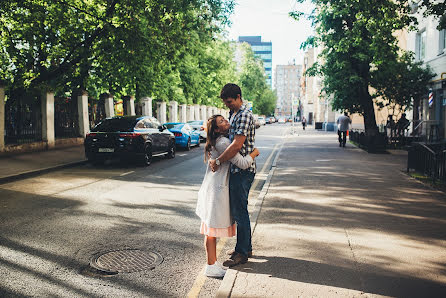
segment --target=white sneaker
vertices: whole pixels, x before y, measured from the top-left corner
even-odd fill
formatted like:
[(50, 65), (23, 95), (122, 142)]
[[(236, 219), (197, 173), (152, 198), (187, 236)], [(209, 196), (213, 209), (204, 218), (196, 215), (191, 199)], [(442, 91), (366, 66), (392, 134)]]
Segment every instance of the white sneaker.
[(216, 265), (225, 270), (226, 270), (230, 267), (227, 267), (221, 264), (220, 262), (216, 261), (214, 265)]
[(218, 263), (216, 263), (212, 265), (206, 265), (205, 275), (208, 277), (213, 277), (220, 278), (225, 276), (226, 270), (219, 266)]

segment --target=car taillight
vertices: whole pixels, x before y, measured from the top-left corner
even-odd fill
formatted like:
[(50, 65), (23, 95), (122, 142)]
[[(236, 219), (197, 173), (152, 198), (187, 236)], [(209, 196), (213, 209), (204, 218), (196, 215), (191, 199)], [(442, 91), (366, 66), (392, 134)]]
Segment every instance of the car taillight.
[(177, 137), (181, 137), (182, 135), (182, 133), (174, 133), (174, 136)]
[(200, 127), (200, 131), (204, 131), (204, 128), (202, 127)]
[(86, 137), (96, 137), (97, 133), (87, 133)]
[(122, 133), (124, 134), (119, 134), (119, 137), (122, 138), (136, 138), (140, 136), (140, 134), (136, 133)]

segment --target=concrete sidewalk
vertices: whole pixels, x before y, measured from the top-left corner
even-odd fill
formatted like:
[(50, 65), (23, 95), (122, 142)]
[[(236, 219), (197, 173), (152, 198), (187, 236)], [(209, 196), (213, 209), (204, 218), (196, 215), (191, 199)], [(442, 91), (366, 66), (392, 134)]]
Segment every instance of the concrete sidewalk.
[(57, 169), (81, 164), (86, 162), (83, 145), (77, 146), (44, 151), (27, 153), (23, 153), (15, 155), (1, 156), (0, 159), (0, 183), (3, 183), (28, 177), (46, 172)]
[(300, 136), (290, 136), (282, 149), (258, 218), (253, 237), (254, 257), (246, 264), (228, 270), (218, 293), (219, 297), (354, 297), (362, 296), (425, 297), (446, 297), (446, 193), (434, 190), (409, 177), (404, 173), (407, 155), (401, 151), (390, 154), (369, 154), (348, 144), (346, 148), (338, 147), (336, 135), (312, 131), (300, 132)]

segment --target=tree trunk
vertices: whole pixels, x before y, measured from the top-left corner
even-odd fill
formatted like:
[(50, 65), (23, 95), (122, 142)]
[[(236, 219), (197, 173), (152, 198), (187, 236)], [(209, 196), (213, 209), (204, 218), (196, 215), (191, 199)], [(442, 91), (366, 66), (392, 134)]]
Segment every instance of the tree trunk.
[(363, 112), (365, 130), (365, 134), (367, 135), (374, 136), (378, 134), (378, 129), (376, 124), (376, 120), (374, 107), (372, 98), (368, 91), (368, 86), (363, 88), (362, 92), (361, 101), (361, 105), (363, 108), (364, 114)]

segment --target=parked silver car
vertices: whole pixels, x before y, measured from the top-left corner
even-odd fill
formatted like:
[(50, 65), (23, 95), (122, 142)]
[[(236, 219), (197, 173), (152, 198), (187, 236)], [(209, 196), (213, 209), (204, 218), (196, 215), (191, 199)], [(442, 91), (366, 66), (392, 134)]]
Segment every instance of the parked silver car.
[(200, 140), (203, 142), (205, 142), (207, 137), (207, 134), (205, 124), (206, 126), (205, 121), (201, 120), (192, 120), (187, 122), (193, 129), (199, 131), (200, 133)]

